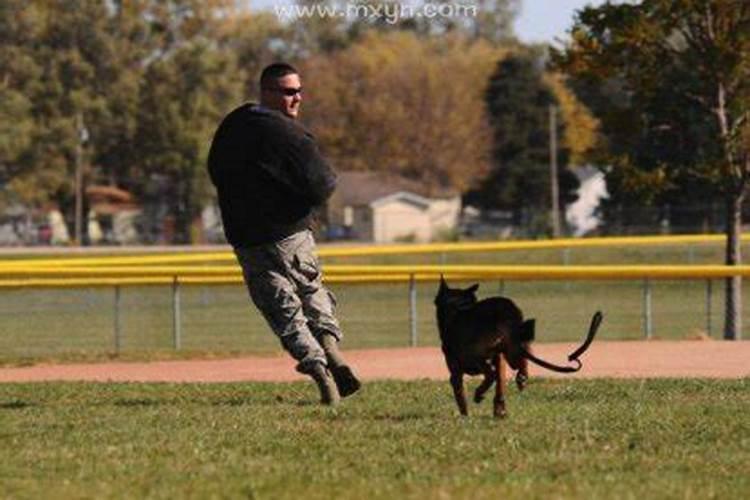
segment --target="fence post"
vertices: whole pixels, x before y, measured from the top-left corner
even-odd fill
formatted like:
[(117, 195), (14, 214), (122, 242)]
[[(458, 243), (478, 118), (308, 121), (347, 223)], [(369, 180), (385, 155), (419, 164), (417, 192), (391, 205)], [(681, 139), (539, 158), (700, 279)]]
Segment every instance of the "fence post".
[(175, 351), (181, 349), (181, 317), (180, 290), (177, 276), (173, 276), (172, 292), (173, 314), (173, 342)]
[(651, 298), (651, 284), (649, 278), (645, 278), (643, 284), (643, 323), (644, 335), (646, 339), (652, 339), (652, 321)]
[(710, 278), (706, 280), (706, 332), (708, 336), (712, 336), (712, 281)]
[(410, 274), (409, 287), (409, 308), (410, 330), (410, 343), (411, 347), (417, 347), (417, 308), (416, 306), (417, 294), (415, 278), (414, 274)]
[(121, 288), (119, 285), (115, 285), (114, 290), (114, 345), (115, 353), (119, 354), (121, 347), (121, 322), (120, 318), (121, 302)]

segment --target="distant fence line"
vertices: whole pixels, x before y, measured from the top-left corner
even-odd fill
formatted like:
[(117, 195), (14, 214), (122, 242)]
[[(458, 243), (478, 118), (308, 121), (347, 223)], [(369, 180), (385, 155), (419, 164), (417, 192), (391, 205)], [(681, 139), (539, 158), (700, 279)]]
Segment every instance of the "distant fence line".
[[(750, 276), (750, 266), (691, 265), (669, 266), (473, 266), (469, 265), (419, 266), (328, 266), (325, 281), (330, 283), (366, 284), (383, 283), (409, 283), (409, 303), (410, 345), (417, 346), (417, 282), (438, 280), (441, 275), (452, 280), (596, 280), (642, 280), (642, 303), (641, 312), (644, 338), (652, 338), (653, 328), (651, 280), (668, 280), (683, 279), (704, 280), (706, 284), (705, 301), (706, 329), (710, 334), (712, 321), (713, 279), (735, 276)], [(218, 268), (195, 266), (191, 267), (89, 268), (26, 268), (0, 270), (0, 288), (66, 288), (111, 287), (114, 291), (114, 343), (117, 352), (121, 343), (121, 288), (132, 286), (171, 286), (173, 344), (175, 349), (180, 349), (182, 343), (181, 296), (180, 290), (183, 285), (215, 285), (242, 284), (242, 277), (235, 269), (225, 265)]]
[[(152, 255), (125, 255), (86, 257), (21, 259), (0, 262), (0, 289), (111, 287), (114, 291), (114, 350), (119, 351), (122, 342), (121, 325), (121, 288), (135, 286), (166, 286), (171, 288), (173, 347), (180, 350), (182, 342), (181, 286), (241, 285), (242, 276), (231, 251), (185, 253)], [(410, 345), (417, 345), (417, 282), (436, 281), (442, 275), (451, 280), (523, 280), (527, 281), (604, 280), (642, 280), (642, 303), (641, 312), (644, 337), (651, 338), (652, 331), (651, 282), (655, 280), (705, 280), (706, 330), (711, 331), (712, 313), (711, 308), (713, 289), (712, 280), (734, 276), (750, 277), (750, 266), (702, 265), (556, 265), (324, 265), (326, 283), (359, 284), (390, 283), (409, 283)], [(626, 237), (471, 243), (385, 245), (354, 247), (322, 247), (319, 252), (321, 257), (335, 257), (465, 252), (485, 252), (515, 250), (582, 248), (634, 245), (670, 245), (715, 243), (725, 240), (723, 235), (688, 235), (690, 236)], [(743, 236), (742, 240), (750, 240), (750, 235)], [(216, 265), (223, 262), (231, 265)]]
[[(641, 246), (720, 243), (727, 238), (723, 235), (677, 235), (667, 236), (610, 237), (594, 238), (567, 238), (543, 240), (439, 243), (349, 246), (321, 246), (318, 251), (320, 257), (359, 257), (391, 255), (438, 254), (481, 252), (554, 249), (589, 248), (600, 248), (614, 246)], [(127, 255), (128, 250), (112, 249), (116, 255), (102, 256), (98, 248), (94, 256), (81, 257), (81, 249), (76, 249), (74, 257), (65, 257), (66, 253), (54, 252), (50, 255), (60, 255), (54, 258), (35, 257), (0, 261), (0, 269), (34, 266), (42, 267), (87, 266), (154, 265), (176, 263), (197, 263), (212, 264), (224, 262), (236, 263), (232, 250), (210, 251), (203, 250), (197, 251), (188, 249), (177, 251), (172, 247), (167, 250), (157, 255), (142, 255), (143, 249), (138, 249), (138, 255)], [(741, 241), (750, 241), (750, 234), (742, 234)]]
[[(733, 276), (750, 277), (750, 265), (731, 266), (721, 265), (589, 265), (585, 266), (531, 265), (329, 265), (325, 269), (324, 281), (331, 283), (370, 283), (424, 281), (437, 281), (441, 275), (453, 280), (488, 279), (532, 281), (602, 280), (686, 280), (727, 278)], [(242, 283), (242, 277), (237, 266), (135, 266), (131, 267), (57, 268), (35, 267), (0, 269), (0, 288), (17, 287), (42, 288), (104, 286), (132, 286), (177, 284), (194, 285), (220, 285)]]

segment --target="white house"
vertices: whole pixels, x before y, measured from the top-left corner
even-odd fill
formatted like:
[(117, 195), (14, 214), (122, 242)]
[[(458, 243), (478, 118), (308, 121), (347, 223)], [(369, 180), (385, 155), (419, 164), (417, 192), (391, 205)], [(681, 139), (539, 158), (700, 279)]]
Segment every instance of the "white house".
[(461, 207), (460, 195), (454, 192), (443, 191), (428, 197), (426, 189), (414, 181), (373, 172), (344, 172), (339, 175), (338, 187), (328, 204), (328, 223), (330, 227), (343, 228), (343, 233), (353, 239), (377, 242), (391, 242), (401, 240), (408, 240), (425, 242), (440, 238), (445, 232), (454, 230), (458, 224)]

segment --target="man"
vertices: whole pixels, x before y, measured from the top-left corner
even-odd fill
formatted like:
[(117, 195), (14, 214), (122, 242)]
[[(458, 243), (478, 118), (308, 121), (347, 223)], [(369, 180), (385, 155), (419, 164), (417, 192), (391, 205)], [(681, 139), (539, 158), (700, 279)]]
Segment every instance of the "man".
[(209, 173), (217, 191), (225, 233), (236, 254), (251, 298), (285, 348), (297, 361), (297, 371), (311, 376), (319, 386), (322, 404), (334, 405), (359, 389), (360, 383), (343, 360), (338, 348), (342, 333), (335, 315), (335, 296), (322, 285), (320, 268), (310, 227), (313, 208), (323, 204), (334, 191), (336, 176), (320, 154), (313, 136), (296, 122), (302, 100), (302, 88), (299, 72), (289, 64), (277, 63), (264, 68), (260, 80), (260, 104), (244, 104), (228, 114), (216, 130), (208, 160)]

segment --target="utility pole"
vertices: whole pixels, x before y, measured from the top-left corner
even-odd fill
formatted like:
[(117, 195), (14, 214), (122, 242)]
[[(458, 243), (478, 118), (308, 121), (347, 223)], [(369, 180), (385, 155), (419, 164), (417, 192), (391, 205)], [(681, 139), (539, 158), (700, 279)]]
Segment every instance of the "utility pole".
[(550, 174), (551, 196), (551, 222), (553, 237), (558, 239), (561, 235), (560, 224), (559, 201), (558, 170), (558, 166), (557, 162), (558, 156), (557, 149), (557, 142), (556, 105), (549, 105), (550, 161)]
[(75, 158), (76, 156), (75, 185), (75, 243), (78, 247), (82, 245), (83, 229), (83, 148), (89, 137), (88, 131), (84, 124), (82, 114), (78, 113), (76, 116), (76, 126), (78, 134), (78, 141), (76, 145)]

